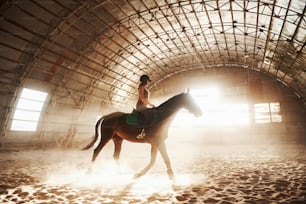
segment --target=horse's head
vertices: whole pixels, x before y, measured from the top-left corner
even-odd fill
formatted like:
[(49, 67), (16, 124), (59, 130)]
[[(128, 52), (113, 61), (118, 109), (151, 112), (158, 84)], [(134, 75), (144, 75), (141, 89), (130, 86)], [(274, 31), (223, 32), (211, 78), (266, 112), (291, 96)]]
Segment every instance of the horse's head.
[(192, 113), (197, 117), (201, 116), (203, 113), (201, 109), (198, 105), (194, 100), (190, 94), (189, 91), (186, 93), (184, 93), (182, 94), (184, 98), (184, 108), (185, 108)]

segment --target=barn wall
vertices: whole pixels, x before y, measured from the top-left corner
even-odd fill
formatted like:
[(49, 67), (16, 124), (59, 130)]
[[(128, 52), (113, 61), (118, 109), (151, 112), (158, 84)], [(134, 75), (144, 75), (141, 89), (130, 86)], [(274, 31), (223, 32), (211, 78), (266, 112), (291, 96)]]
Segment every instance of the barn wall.
[[(236, 69), (226, 70), (220, 69), (216, 70), (197, 71), (193, 73), (183, 73), (172, 77), (162, 83), (155, 85), (152, 89), (157, 102), (159, 98), (166, 99), (161, 96), (170, 96), (174, 93), (178, 93), (183, 91), (187, 88), (195, 89), (208, 87), (212, 85), (218, 85), (225, 96), (226, 100), (233, 101), (248, 101), (250, 108), (256, 103), (275, 102), (279, 101), (281, 106), (281, 112), (283, 121), (280, 123), (271, 123), (259, 124), (252, 121), (250, 126), (237, 128), (233, 127), (209, 128), (193, 129), (195, 137), (201, 136), (204, 142), (221, 142), (232, 143), (236, 141), (245, 142), (291, 142), (306, 143), (306, 108), (302, 102), (288, 87), (266, 75), (255, 71), (249, 71), (241, 69)], [(186, 128), (182, 129), (177, 130), (173, 130), (173, 134), (177, 133), (182, 134), (182, 133), (190, 135), (190, 129)], [(192, 137), (192, 135), (187, 137)]]
[[(191, 136), (203, 138), (203, 142), (221, 142), (232, 143), (237, 140), (246, 142), (263, 141), (273, 142), (278, 141), (304, 142), (306, 133), (306, 117), (306, 109), (303, 104), (292, 91), (282, 84), (261, 73), (239, 69), (219, 69), (213, 70), (187, 72), (175, 75), (165, 80), (158, 84), (153, 84), (151, 88), (151, 97), (154, 104), (157, 105), (174, 95), (184, 91), (188, 88), (204, 88), (213, 85), (218, 85), (223, 92), (227, 100), (232, 101), (249, 101), (250, 106), (255, 103), (280, 101), (283, 120), (283, 123), (263, 124), (258, 124), (252, 123), (250, 127), (236, 128), (223, 127), (221, 128), (197, 128)], [(1, 145), (9, 147), (21, 147), (38, 148), (57, 147), (61, 148), (80, 147), (87, 143), (93, 136), (95, 122), (98, 116), (107, 114), (113, 111), (119, 111), (130, 112), (135, 104), (128, 103), (125, 107), (116, 107), (111, 104), (105, 103), (95, 97), (90, 97), (86, 105), (81, 109), (76, 105), (70, 96), (66, 96), (57, 101), (47, 101), (48, 105), (43, 112), (42, 120), (36, 132), (25, 132), (7, 131), (6, 137), (1, 137)], [(184, 133), (188, 134), (189, 128), (183, 129), (171, 129), (170, 134)]]

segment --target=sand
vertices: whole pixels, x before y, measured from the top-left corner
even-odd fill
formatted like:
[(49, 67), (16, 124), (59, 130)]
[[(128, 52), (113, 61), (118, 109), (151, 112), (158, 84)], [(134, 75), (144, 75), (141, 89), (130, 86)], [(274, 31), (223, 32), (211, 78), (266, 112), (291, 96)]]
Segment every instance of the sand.
[(133, 174), (148, 162), (149, 146), (125, 145), (124, 150), (121, 156), (120, 170), (112, 160), (112, 145), (102, 151), (90, 174), (88, 170), (92, 151), (68, 150), (32, 150), (0, 149), (0, 203), (119, 203), (218, 203), (222, 204), (233, 203), (306, 203), (306, 148), (302, 145), (259, 145), (255, 146), (247, 145), (207, 146), (192, 144), (181, 144), (176, 147), (172, 145), (168, 150), (176, 178), (176, 181), (170, 181), (167, 176), (165, 167), (160, 156), (158, 156), (156, 165), (144, 176), (134, 181)]

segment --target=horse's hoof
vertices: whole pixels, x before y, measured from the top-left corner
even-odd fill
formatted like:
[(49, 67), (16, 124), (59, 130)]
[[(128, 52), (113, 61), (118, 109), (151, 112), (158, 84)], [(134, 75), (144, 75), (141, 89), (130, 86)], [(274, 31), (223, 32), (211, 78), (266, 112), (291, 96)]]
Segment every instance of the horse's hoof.
[(140, 173), (136, 173), (136, 175), (135, 173), (133, 179), (137, 179), (141, 177), (142, 175)]
[(92, 168), (88, 168), (86, 172), (86, 174), (91, 174), (92, 172)]
[(137, 179), (141, 176), (137, 173), (135, 175), (134, 173), (133, 179)]
[(176, 180), (175, 179), (174, 175), (169, 175), (169, 179), (172, 181)]
[(172, 170), (168, 170), (167, 172), (170, 180), (173, 181), (174, 179), (174, 175)]

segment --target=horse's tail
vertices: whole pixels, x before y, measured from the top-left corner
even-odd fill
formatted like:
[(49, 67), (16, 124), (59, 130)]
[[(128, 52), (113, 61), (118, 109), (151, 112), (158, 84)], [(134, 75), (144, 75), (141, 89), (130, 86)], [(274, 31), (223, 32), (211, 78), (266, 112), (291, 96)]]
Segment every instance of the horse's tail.
[(96, 123), (95, 128), (95, 135), (93, 139), (88, 145), (83, 148), (82, 149), (82, 150), (86, 150), (90, 148), (94, 145), (98, 138), (99, 134), (99, 131), (98, 133), (100, 125), (102, 122), (104, 118), (105, 117), (101, 117)]

